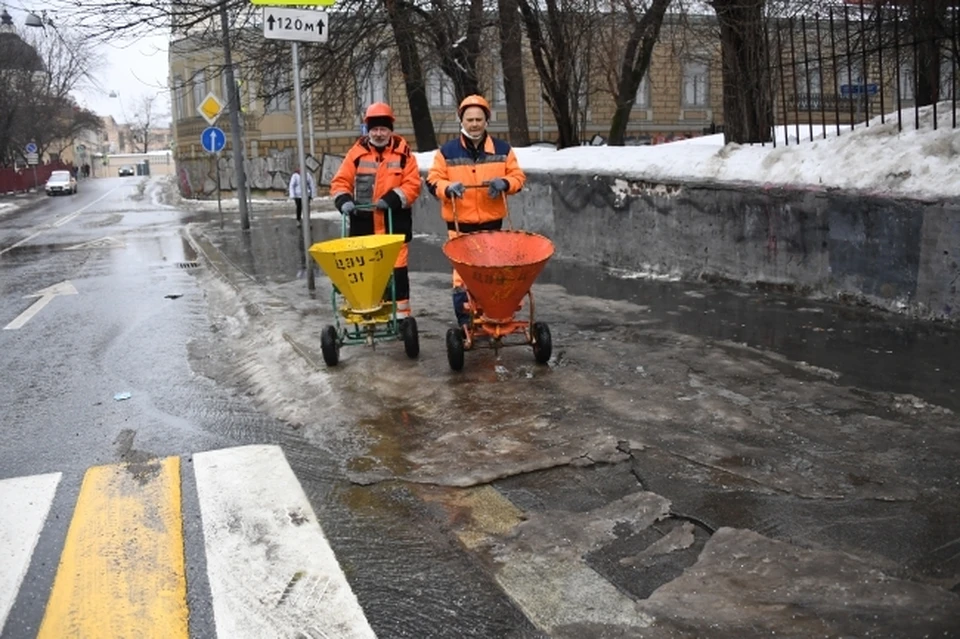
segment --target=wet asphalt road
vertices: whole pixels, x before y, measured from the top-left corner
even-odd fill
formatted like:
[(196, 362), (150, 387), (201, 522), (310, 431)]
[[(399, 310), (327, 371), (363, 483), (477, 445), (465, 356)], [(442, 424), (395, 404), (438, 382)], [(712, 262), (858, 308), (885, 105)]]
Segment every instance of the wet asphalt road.
[[(313, 505), (380, 637), (534, 637), (538, 634), (478, 566), (441, 533), (418, 521), (413, 503), (404, 517), (351, 503), (351, 489), (327, 451), (305, 440), (301, 426), (279, 421), (259, 408), (246, 388), (218, 381), (243, 364), (224, 351), (216, 333), (230, 330), (225, 317), (210, 312), (209, 294), (202, 289), (203, 267), (182, 232), (183, 224), (198, 217), (163, 205), (141, 179), (119, 178), (84, 182), (74, 197), (36, 198), (18, 211), (0, 213), (0, 266), (3, 285), (0, 308), (5, 324), (30, 306), (27, 296), (62, 281), (71, 283), (78, 295), (54, 299), (21, 328), (0, 332), (5, 363), (0, 394), (6, 428), (0, 430), (0, 479), (60, 471), (64, 477), (19, 596), (1, 636), (5, 639), (35, 637), (84, 473), (90, 466), (180, 455), (184, 465), (184, 513), (191, 637), (214, 637), (196, 492), (189, 466), (192, 453), (254, 443), (280, 444)], [(409, 500), (402, 485), (387, 493), (397, 508)], [(130, 400), (116, 401), (115, 394), (129, 392)]]
[[(53, 504), (61, 523), (44, 532), (35, 561), (3, 637), (27, 636), (39, 617), (82, 471), (90, 465), (254, 443), (280, 443), (305, 488), (378, 637), (589, 637), (954, 636), (959, 576), (960, 502), (956, 331), (875, 312), (734, 287), (632, 280), (555, 258), (537, 282), (538, 309), (554, 330), (555, 356), (549, 367), (536, 366), (528, 348), (470, 352), (462, 375), (448, 371), (441, 341), (449, 316), (448, 265), (435, 241), (418, 239), (411, 254), (415, 311), (421, 324), (422, 358), (411, 363), (398, 345), (345, 349), (342, 365), (330, 375), (319, 356), (319, 329), (332, 319), (323, 275), (314, 294), (306, 290), (297, 228), (283, 205), (256, 209), (252, 233), (242, 234), (230, 214), (221, 229), (215, 210), (176, 211), (163, 205), (162, 189), (139, 192), (140, 180), (102, 180), (68, 202), (46, 201), (0, 218), (0, 251), (90, 203), (80, 216), (0, 255), (3, 317), (13, 318), (25, 307), (22, 296), (69, 278), (79, 293), (67, 311), (54, 301), (13, 336), (3, 333), (7, 370), (1, 396), (10, 428), (0, 438), (2, 477), (61, 470), (74, 485)], [(187, 537), (194, 568), (190, 594), (192, 636), (211, 636), (196, 511), (188, 499)], [(827, 584), (843, 585), (848, 609), (835, 611)], [(338, 224), (315, 221), (317, 238), (336, 236)], [(771, 563), (796, 569), (790, 581), (766, 568)], [(746, 557), (731, 574), (721, 562), (731, 556)], [(133, 399), (115, 403), (113, 394), (126, 389)]]

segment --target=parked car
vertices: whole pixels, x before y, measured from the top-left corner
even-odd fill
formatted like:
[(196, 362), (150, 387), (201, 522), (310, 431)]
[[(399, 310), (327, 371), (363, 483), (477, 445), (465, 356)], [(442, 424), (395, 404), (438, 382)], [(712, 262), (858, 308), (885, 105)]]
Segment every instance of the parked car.
[(75, 194), (77, 191), (77, 181), (70, 171), (64, 170), (60, 170), (52, 172), (45, 186), (45, 191), (48, 196), (59, 194)]
[(120, 177), (129, 176), (135, 176), (135, 168), (131, 165), (124, 165), (119, 168), (118, 173)]

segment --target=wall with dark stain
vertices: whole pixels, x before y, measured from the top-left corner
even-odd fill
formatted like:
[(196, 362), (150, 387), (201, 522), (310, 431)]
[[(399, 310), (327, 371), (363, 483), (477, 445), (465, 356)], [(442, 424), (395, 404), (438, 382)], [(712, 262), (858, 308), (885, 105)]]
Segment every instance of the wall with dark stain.
[[(702, 278), (780, 285), (808, 294), (853, 298), (893, 310), (910, 312), (928, 318), (959, 320), (960, 310), (960, 200), (930, 202), (835, 190), (791, 188), (767, 188), (744, 184), (673, 184), (626, 180), (618, 177), (530, 173), (525, 191), (509, 199), (513, 226), (548, 235), (555, 243), (559, 255), (613, 268), (693, 279)], [(438, 235), (447, 233), (439, 215), (439, 203), (424, 190), (415, 210), (417, 231)]]

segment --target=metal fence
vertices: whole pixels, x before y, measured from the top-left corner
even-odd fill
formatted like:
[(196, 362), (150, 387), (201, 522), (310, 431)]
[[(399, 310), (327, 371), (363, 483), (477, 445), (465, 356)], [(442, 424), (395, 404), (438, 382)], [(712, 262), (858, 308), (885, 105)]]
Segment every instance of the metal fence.
[(73, 165), (57, 161), (57, 162), (21, 168), (0, 168), (0, 195), (25, 192), (33, 189), (37, 190), (47, 181), (54, 170), (73, 170)]
[(940, 0), (938, 10), (930, 9), (937, 0), (906, 0), (898, 4), (857, 4), (829, 8), (825, 13), (770, 19), (767, 24), (770, 58), (768, 68), (773, 97), (775, 126), (774, 145), (795, 143), (868, 125), (872, 117), (879, 116), (882, 123), (895, 118), (899, 129), (921, 127), (920, 105), (925, 94), (934, 97), (932, 125), (958, 127), (958, 95), (960, 78), (960, 6), (944, 6), (950, 0)]

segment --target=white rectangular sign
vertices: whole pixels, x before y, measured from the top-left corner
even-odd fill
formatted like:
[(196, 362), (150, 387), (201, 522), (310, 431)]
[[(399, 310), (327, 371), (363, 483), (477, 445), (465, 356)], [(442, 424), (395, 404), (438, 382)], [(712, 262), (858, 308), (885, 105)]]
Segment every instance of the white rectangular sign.
[(265, 7), (263, 15), (263, 29), (265, 38), (303, 42), (314, 42), (318, 43), (327, 42), (328, 38), (328, 13), (307, 9), (293, 9), (273, 7)]

